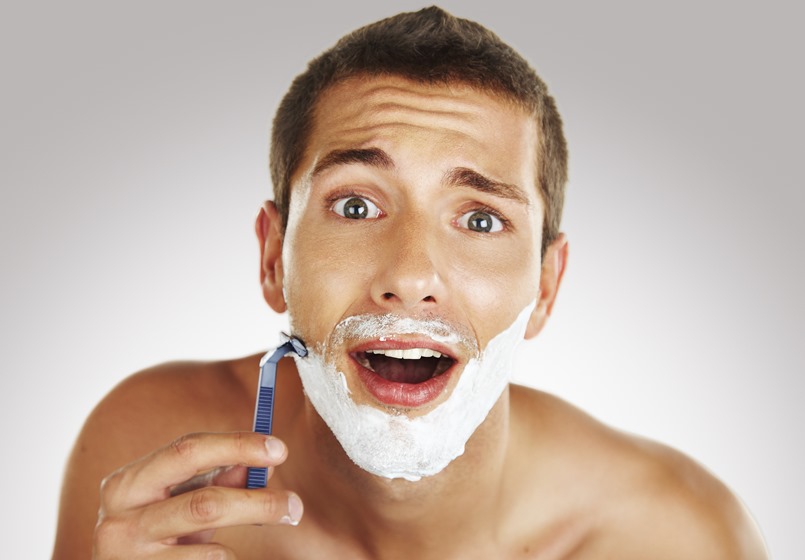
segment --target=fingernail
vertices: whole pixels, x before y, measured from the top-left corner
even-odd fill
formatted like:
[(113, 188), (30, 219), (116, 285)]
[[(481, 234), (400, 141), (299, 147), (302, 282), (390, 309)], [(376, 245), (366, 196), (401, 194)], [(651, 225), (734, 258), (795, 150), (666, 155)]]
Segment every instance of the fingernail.
[(285, 451), (285, 447), (283, 443), (279, 440), (270, 436), (266, 441), (266, 446), (268, 453), (269, 459), (275, 461), (281, 460), (283, 456)]
[(284, 516), (280, 521), (281, 523), (296, 526), (302, 518), (303, 512), (303, 505), (300, 498), (295, 494), (290, 494), (288, 501), (288, 515)]

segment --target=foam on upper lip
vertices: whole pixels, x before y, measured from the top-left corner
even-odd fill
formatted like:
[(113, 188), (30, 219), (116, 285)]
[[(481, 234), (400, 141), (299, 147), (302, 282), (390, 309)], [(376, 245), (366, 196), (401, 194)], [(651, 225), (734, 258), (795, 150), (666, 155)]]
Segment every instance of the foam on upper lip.
[(470, 333), (456, 325), (448, 323), (440, 319), (416, 319), (388, 313), (379, 315), (367, 314), (347, 317), (337, 324), (332, 333), (334, 345), (343, 344), (344, 340), (378, 340), (382, 341), (387, 338), (410, 335), (425, 337), (438, 344), (451, 345), (461, 344), (468, 347), (475, 347), (475, 342)]
[(470, 359), (478, 355), (478, 344), (466, 327), (458, 323), (453, 324), (441, 319), (432, 318), (424, 319), (415, 319), (387, 313), (379, 315), (353, 315), (342, 320), (333, 329), (328, 345), (332, 349), (343, 349), (360, 361), (372, 357), (405, 360), (418, 360), (422, 359), (465, 363)]

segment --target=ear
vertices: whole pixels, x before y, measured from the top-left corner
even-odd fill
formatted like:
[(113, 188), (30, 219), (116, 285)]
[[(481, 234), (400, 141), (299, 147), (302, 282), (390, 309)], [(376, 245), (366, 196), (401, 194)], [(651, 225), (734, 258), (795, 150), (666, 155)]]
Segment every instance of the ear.
[(260, 247), (260, 280), (264, 299), (273, 310), (279, 313), (284, 312), (287, 308), (283, 292), (283, 280), (282, 245), (283, 239), (281, 219), (275, 205), (272, 201), (266, 201), (256, 217), (255, 228)]
[(561, 232), (557, 237), (547, 248), (542, 263), (540, 279), (540, 290), (537, 304), (529, 320), (525, 335), (526, 340), (535, 337), (543, 328), (552, 310), (564, 272), (568, 256), (568, 243), (565, 235)]

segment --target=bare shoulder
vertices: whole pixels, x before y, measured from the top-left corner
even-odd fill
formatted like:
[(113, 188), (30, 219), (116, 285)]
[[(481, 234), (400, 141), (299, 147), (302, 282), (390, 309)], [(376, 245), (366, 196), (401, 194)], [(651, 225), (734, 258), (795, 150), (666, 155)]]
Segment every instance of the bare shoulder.
[[(155, 444), (165, 444), (182, 434), (198, 431), (226, 431), (250, 428), (249, 423), (251, 409), (248, 387), (242, 375), (242, 363), (251, 363), (252, 357), (240, 360), (213, 362), (177, 362), (160, 365), (137, 373), (124, 380), (107, 395), (90, 414), (81, 435), (81, 439), (101, 441), (107, 452), (111, 450), (123, 459), (134, 459), (153, 449)], [(100, 453), (102, 449), (87, 449), (93, 453)], [(243, 415), (232, 413), (242, 409)]]
[(512, 387), (513, 437), (535, 443), (522, 445), (531, 455), (526, 461), (531, 464), (545, 463), (538, 471), (545, 481), (535, 483), (540, 492), (548, 493), (563, 527), (572, 526), (579, 537), (572, 558), (704, 558), (716, 560), (764, 559), (768, 557), (757, 527), (743, 504), (727, 487), (705, 468), (686, 455), (667, 446), (608, 427), (572, 405), (548, 394), (521, 387)]
[(226, 362), (180, 362), (161, 365), (135, 374), (120, 383), (91, 412), (74, 446), (65, 471), (60, 506), (56, 550), (87, 550), (98, 511), (100, 482), (108, 475), (117, 469), (169, 443), (174, 439), (189, 432), (246, 430), (250, 428), (252, 404), (244, 373), (256, 369), (257, 356)]

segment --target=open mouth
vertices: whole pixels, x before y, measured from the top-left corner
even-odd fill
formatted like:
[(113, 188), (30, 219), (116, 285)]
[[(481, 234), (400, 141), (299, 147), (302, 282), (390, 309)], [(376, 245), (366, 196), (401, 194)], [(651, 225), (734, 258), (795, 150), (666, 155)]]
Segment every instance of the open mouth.
[(360, 365), (376, 374), (387, 381), (396, 383), (415, 384), (423, 383), (445, 372), (455, 363), (454, 359), (435, 350), (427, 348), (410, 348), (408, 349), (372, 349), (354, 353), (353, 357)]

